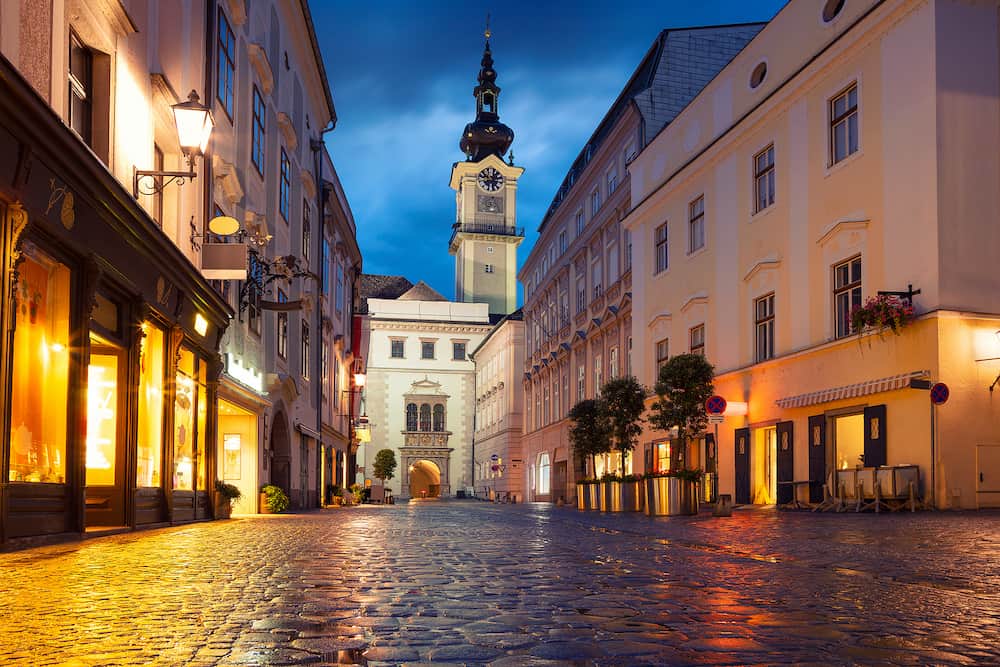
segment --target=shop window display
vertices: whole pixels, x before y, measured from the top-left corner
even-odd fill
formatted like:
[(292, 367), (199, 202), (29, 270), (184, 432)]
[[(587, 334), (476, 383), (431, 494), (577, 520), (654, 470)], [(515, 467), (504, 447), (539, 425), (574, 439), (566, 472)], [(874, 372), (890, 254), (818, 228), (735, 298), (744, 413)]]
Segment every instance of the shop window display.
[[(86, 443), (86, 485), (91, 486), (113, 486), (116, 482), (115, 475), (116, 471), (118, 398), (118, 355), (91, 352), (88, 370), (88, 382), (87, 395), (88, 401)], [(96, 345), (98, 341), (91, 340)]]
[(173, 488), (179, 490), (193, 490), (196, 400), (195, 358), (193, 352), (182, 348), (176, 378), (174, 417), (174, 455)]
[(70, 272), (68, 268), (29, 244), (25, 249), (25, 257), (20, 265), (14, 300), (16, 329), (14, 333), (11, 408), (10, 455), (9, 481), (65, 483), (69, 353)]
[(161, 485), (162, 450), (164, 363), (164, 334), (162, 329), (145, 322), (142, 326), (144, 334), (140, 357), (140, 380), (138, 422), (137, 467), (137, 487), (157, 487)]

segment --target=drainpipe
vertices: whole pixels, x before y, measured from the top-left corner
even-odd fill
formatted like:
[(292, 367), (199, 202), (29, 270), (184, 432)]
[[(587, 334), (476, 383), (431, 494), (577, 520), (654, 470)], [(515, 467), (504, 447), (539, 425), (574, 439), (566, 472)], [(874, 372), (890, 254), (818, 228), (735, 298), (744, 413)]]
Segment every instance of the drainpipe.
[[(316, 382), (314, 383), (316, 400), (316, 426), (319, 437), (317, 454), (322, 454), (327, 452), (322, 440), (323, 410), (323, 387), (322, 364), (324, 341), (322, 325), (323, 321), (323, 312), (320, 307), (322, 291), (322, 276), (327, 267), (320, 266), (320, 270), (318, 275), (315, 326), (318, 353), (314, 365)], [(319, 138), (310, 141), (310, 148), (314, 154), (315, 170), (318, 176), (317, 190), (318, 232), (315, 244), (315, 256), (319, 262), (323, 261), (322, 246), (325, 235), (325, 191), (323, 175), (323, 161), (324, 135), (336, 128), (336, 117), (334, 117), (325, 128), (320, 130)], [(320, 506), (325, 496), (325, 485), (321, 485), (320, 494)], [(320, 472), (325, 471), (321, 455)]]

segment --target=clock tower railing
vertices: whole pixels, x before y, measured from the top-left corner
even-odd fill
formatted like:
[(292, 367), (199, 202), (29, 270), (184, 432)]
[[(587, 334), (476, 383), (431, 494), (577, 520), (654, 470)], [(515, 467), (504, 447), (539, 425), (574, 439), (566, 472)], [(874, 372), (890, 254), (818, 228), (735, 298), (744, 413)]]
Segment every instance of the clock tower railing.
[(499, 222), (490, 222), (482, 221), (478, 220), (474, 222), (458, 223), (453, 224), (453, 233), (451, 239), (453, 241), (456, 235), (461, 232), (467, 233), (488, 234), (517, 237), (523, 237), (525, 233), (524, 227), (509, 226)]

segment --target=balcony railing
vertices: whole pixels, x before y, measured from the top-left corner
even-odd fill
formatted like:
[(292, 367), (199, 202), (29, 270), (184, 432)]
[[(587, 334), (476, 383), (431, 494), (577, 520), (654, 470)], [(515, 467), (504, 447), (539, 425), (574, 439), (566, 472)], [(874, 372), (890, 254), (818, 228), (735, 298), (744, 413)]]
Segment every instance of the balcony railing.
[(523, 237), (525, 233), (524, 227), (518, 227), (505, 225), (501, 222), (482, 222), (479, 221), (471, 223), (454, 223), (451, 242), (459, 232)]

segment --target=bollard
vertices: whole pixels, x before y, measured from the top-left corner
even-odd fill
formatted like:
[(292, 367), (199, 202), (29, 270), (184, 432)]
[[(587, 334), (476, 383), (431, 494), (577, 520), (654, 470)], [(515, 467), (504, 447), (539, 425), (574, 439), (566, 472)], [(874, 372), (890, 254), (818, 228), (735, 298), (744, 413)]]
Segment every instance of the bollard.
[(732, 516), (732, 499), (730, 494), (720, 494), (713, 510), (713, 516), (718, 517), (728, 517)]

